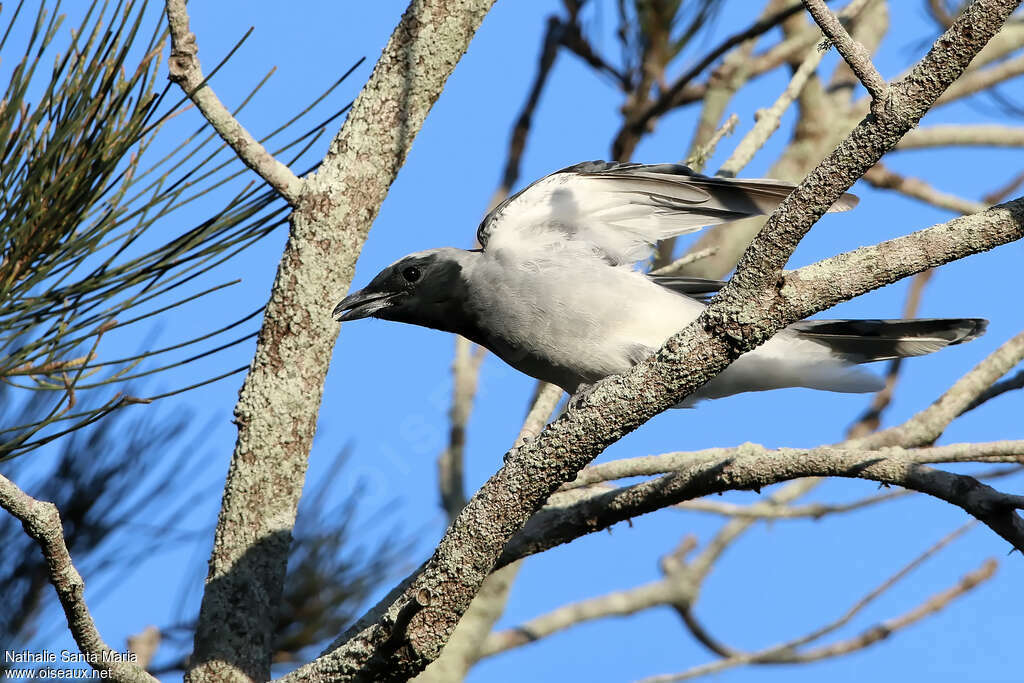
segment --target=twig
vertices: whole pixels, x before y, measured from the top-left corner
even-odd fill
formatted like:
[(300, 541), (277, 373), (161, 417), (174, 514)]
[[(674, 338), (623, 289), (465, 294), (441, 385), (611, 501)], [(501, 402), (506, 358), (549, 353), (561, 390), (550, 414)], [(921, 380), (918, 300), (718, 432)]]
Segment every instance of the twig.
[(758, 110), (755, 125), (743, 138), (720, 169), (716, 175), (728, 177), (735, 177), (741, 169), (747, 165), (759, 149), (761, 149), (773, 133), (778, 129), (782, 116), (805, 86), (809, 78), (814, 74), (824, 55), (822, 51), (814, 48), (805, 58), (782, 93), (770, 108)]
[(689, 501), (677, 504), (676, 508), (719, 515), (729, 517), (745, 517), (763, 520), (784, 519), (803, 519), (808, 518), (816, 520), (834, 514), (841, 514), (906, 496), (908, 491), (890, 491), (884, 493), (866, 497), (846, 503), (827, 504), (823, 503), (813, 503), (797, 505), (782, 505), (772, 502), (762, 501), (748, 505), (742, 505), (702, 499)]
[(1024, 331), (1007, 341), (961, 378), (926, 409), (916, 414), (901, 424), (846, 443), (853, 448), (876, 448), (888, 445), (903, 445), (912, 446), (929, 444), (935, 441), (952, 421), (962, 414), (999, 379), (1024, 359)]
[(861, 460), (896, 458), (909, 464), (933, 464), (959, 462), (1014, 462), (1024, 454), (1024, 440), (1003, 440), (990, 442), (971, 442), (919, 448), (906, 448), (894, 446), (883, 446), (876, 448), (861, 448), (838, 446), (822, 446), (808, 449), (794, 448), (769, 449), (759, 444), (747, 443), (731, 448), (715, 448), (686, 452), (677, 452), (621, 459), (588, 467), (582, 470), (575, 480), (560, 490), (567, 491), (606, 481), (639, 476), (650, 476), (686, 470), (694, 465), (728, 461), (736, 457), (762, 456), (784, 459), (816, 458), (834, 455), (838, 458), (850, 458)]
[(127, 637), (127, 648), (137, 657), (135, 662), (140, 668), (148, 670), (149, 666), (159, 647), (162, 637), (160, 629), (154, 626), (150, 625), (137, 634)]
[(463, 337), (456, 334), (455, 355), (453, 363), (453, 394), (449, 414), (450, 425), (448, 446), (438, 458), (439, 480), (441, 503), (450, 520), (454, 518), (465, 504), (463, 464), (467, 426), (477, 388), (480, 366), (485, 356), (484, 350)]
[(953, 146), (972, 146), (1017, 147), (1024, 146), (1024, 127), (989, 124), (972, 125), (958, 124), (956, 125), (934, 125), (919, 128), (909, 131), (895, 147), (900, 150)]
[(872, 111), (879, 116), (888, 94), (888, 87), (885, 80), (876, 69), (867, 50), (847, 32), (837, 17), (827, 6), (823, 0), (803, 0), (805, 6), (825, 35), (829, 39), (864, 86), (872, 98)]
[(531, 126), (534, 112), (547, 82), (566, 28), (556, 17), (549, 17), (535, 77), (526, 101), (516, 120), (510, 140), (500, 187), (491, 202), (492, 208), (505, 199), (518, 180), (520, 173), (522, 155)]
[(630, 156), (624, 146), (624, 141), (642, 134), (652, 121), (677, 106), (677, 100), (691, 82), (720, 57), (734, 47), (746, 41), (764, 34), (777, 26), (791, 16), (799, 12), (802, 6), (797, 3), (769, 17), (757, 22), (746, 29), (730, 36), (712, 50), (694, 66), (681, 76), (650, 105), (634, 118), (625, 122), (612, 146), (612, 153), (615, 158)]
[(882, 164), (878, 164), (864, 174), (863, 179), (876, 188), (894, 190), (906, 196), (920, 200), (939, 208), (962, 214), (977, 213), (986, 209), (989, 204), (973, 201), (938, 191), (920, 179), (904, 176), (891, 171)]
[(710, 247), (698, 250), (686, 254), (666, 265), (655, 269), (650, 272), (651, 275), (661, 276), (666, 275), (673, 275), (681, 272), (686, 267), (703, 259), (713, 257), (718, 251), (718, 247)]
[[(776, 663), (803, 660), (806, 656), (815, 659), (847, 653), (850, 641), (800, 653), (795, 650), (832, 633), (849, 623), (856, 615), (926, 561), (974, 526), (973, 520), (948, 534), (861, 598), (837, 618), (800, 637), (758, 652), (743, 652), (720, 642), (706, 630), (691, 609), (697, 579), (684, 560), (684, 555), (692, 549), (692, 539), (684, 539), (680, 547), (661, 561), (664, 578), (644, 585), (565, 605), (515, 627), (494, 633), (488, 637), (483, 650), (484, 656), (490, 656), (536, 641), (585, 622), (615, 616), (625, 616), (658, 606), (667, 605), (675, 607), (693, 635), (712, 652), (724, 658), (736, 659), (738, 663)], [(948, 591), (931, 598), (923, 604), (933, 606), (946, 597), (942, 607), (957, 596), (949, 596)], [(903, 618), (885, 623), (895, 626), (890, 633), (912, 623)], [(912, 612), (919, 619), (927, 615), (918, 608)], [(861, 648), (873, 643), (864, 641)]]
[(276, 190), (294, 207), (297, 203), (304, 184), (290, 169), (275, 158), (235, 119), (219, 99), (204, 78), (197, 55), (198, 49), (195, 34), (191, 32), (185, 0), (166, 0), (166, 9), (171, 39), (171, 54), (168, 64), (171, 80), (179, 85), (221, 137), (235, 152), (240, 159)]
[(713, 156), (719, 142), (727, 135), (731, 135), (734, 131), (739, 122), (739, 118), (734, 112), (726, 120), (712, 135), (707, 142), (699, 146), (683, 163), (688, 166), (697, 171), (702, 171), (708, 159)]
[(1024, 172), (1021, 172), (1007, 184), (982, 198), (985, 203), (994, 204), (1004, 200), (1017, 190), (1024, 182)]
[(966, 574), (952, 587), (931, 597), (923, 603), (905, 614), (872, 627), (853, 637), (827, 646), (801, 652), (792, 652), (802, 639), (780, 644), (755, 652), (745, 653), (688, 669), (680, 673), (643, 678), (639, 683), (668, 683), (695, 678), (738, 666), (756, 664), (802, 663), (840, 656), (861, 650), (922, 619), (941, 610), (953, 601), (992, 577), (997, 567), (995, 560), (989, 559), (978, 569)]
[(613, 77), (621, 89), (629, 90), (632, 85), (627, 75), (618, 70), (597, 53), (583, 35), (578, 24), (573, 22), (563, 25), (563, 32), (561, 36), (561, 44), (597, 70)]
[(979, 395), (973, 400), (961, 411), (961, 415), (978, 407), (988, 401), (1010, 391), (1018, 390), (1024, 388), (1024, 370), (1020, 370), (1013, 376), (1005, 380), (995, 383)]
[(6, 477), (0, 475), (0, 506), (22, 523), (26, 533), (36, 541), (46, 561), (49, 580), (56, 592), (74, 640), (93, 668), (119, 681), (155, 683), (156, 679), (135, 663), (125, 660), (124, 654), (109, 647), (99, 633), (84, 598), (84, 581), (73, 564), (64, 540), (62, 523), (57, 508), (51, 503), (32, 498)]

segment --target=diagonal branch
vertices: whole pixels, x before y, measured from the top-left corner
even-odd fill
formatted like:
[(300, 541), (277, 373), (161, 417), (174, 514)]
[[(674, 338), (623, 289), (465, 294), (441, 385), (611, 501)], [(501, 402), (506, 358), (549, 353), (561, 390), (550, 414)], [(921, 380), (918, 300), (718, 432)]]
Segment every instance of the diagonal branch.
[(714, 48), (695, 65), (682, 75), (650, 105), (637, 115), (624, 123), (612, 145), (612, 156), (619, 159), (628, 156), (631, 151), (628, 141), (636, 138), (651, 125), (653, 121), (677, 106), (688, 85), (719, 58), (734, 47), (766, 33), (800, 11), (802, 5), (794, 4), (768, 17), (756, 22), (744, 30), (730, 36)]
[(197, 55), (198, 47), (195, 34), (191, 32), (185, 0), (166, 0), (166, 9), (171, 39), (171, 55), (168, 64), (170, 80), (179, 85), (221, 137), (243, 162), (279, 193), (293, 206), (297, 203), (302, 187), (302, 181), (285, 165), (275, 158), (235, 119), (210, 87), (203, 75)]
[(291, 536), (328, 368), (338, 330), (325, 303), (337, 299), (351, 284), (355, 263), (373, 221), (422, 124), (494, 0), (415, 0), (409, 5), (316, 173), (305, 177), (265, 312), (254, 357), (234, 411), (238, 434), (226, 482), (195, 637), (195, 649), (186, 678), (189, 682), (269, 680), (273, 633), (286, 572)]
[(805, 663), (843, 655), (858, 651), (888, 637), (893, 633), (941, 610), (958, 598), (993, 577), (998, 566), (995, 560), (989, 558), (978, 568), (962, 576), (958, 582), (949, 588), (930, 597), (922, 603), (904, 614), (876, 625), (850, 638), (825, 646), (803, 651), (793, 651), (805, 641), (806, 637), (772, 646), (756, 652), (742, 653), (698, 666), (676, 674), (661, 675), (642, 679), (639, 683), (668, 683), (700, 677), (738, 666), (752, 664)]
[[(625, 374), (608, 378), (529, 443), (508, 453), (504, 466), (473, 497), (451, 526), (424, 568), (398, 591), (380, 619), (361, 621), (349, 638), (333, 643), (327, 654), (281, 679), (289, 681), (354, 680), (392, 680), (410, 677), (436, 658), (461, 615), (493, 569), (507, 541), (562, 483), (566, 482), (609, 445), (681, 399), (723, 370), (732, 360), (796, 320), (881, 285), (933, 265), (932, 261), (951, 260), (1013, 240), (1024, 228), (1005, 206), (989, 217), (1002, 228), (994, 234), (986, 229), (959, 246), (942, 244), (944, 249), (901, 254), (902, 258), (877, 262), (867, 269), (871, 277), (832, 264), (827, 276), (834, 282), (840, 274), (849, 278), (848, 286), (814, 287), (813, 280), (780, 282), (781, 270), (799, 241), (826, 209), (911, 128), (1020, 4), (1012, 0), (975, 0), (906, 77), (894, 83), (881, 112), (862, 121), (844, 142), (787, 197), (746, 252), (734, 277), (696, 322), (670, 339), (660, 351)], [(879, 466), (878, 477), (896, 477), (950, 499), (958, 498), (948, 486), (958, 476), (919, 469), (887, 471)], [(974, 487), (968, 501), (958, 500), (1010, 535), (1005, 514), (1013, 502)], [(432, 596), (431, 604), (398, 627), (399, 619), (425, 590)], [(980, 509), (993, 502), (1000, 511)]]
[(0, 506), (21, 521), (26, 533), (36, 541), (46, 559), (50, 582), (54, 587), (66, 617), (70, 631), (80, 649), (94, 669), (117, 681), (136, 683), (155, 683), (156, 679), (135, 663), (122, 660), (125, 655), (107, 646), (97, 629), (84, 598), (84, 581), (73, 564), (64, 539), (62, 524), (58, 510), (52, 503), (36, 500), (25, 493), (9, 479), (0, 475)]
[(887, 94), (887, 83), (875, 67), (867, 49), (847, 32), (836, 15), (828, 8), (823, 0), (803, 0), (805, 6), (826, 37), (831, 41), (848, 65), (864, 86), (872, 98), (872, 109), (877, 112), (881, 112), (882, 104)]

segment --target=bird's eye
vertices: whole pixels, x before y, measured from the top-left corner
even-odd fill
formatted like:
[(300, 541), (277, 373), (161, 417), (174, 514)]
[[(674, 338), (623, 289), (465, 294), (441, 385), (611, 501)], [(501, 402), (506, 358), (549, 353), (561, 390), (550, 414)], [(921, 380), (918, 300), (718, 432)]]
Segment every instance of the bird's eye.
[(420, 278), (421, 274), (419, 269), (415, 266), (406, 267), (402, 272), (403, 277), (409, 282), (416, 282)]

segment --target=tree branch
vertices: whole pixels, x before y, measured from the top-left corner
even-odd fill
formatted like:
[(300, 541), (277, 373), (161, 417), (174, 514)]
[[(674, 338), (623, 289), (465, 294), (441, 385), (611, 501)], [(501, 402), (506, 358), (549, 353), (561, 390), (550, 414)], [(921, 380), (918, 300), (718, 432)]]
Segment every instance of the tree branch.
[(0, 474), (0, 507), (21, 521), (26, 533), (37, 542), (46, 561), (49, 580), (56, 592), (73, 638), (83, 654), (89, 655), (89, 663), (95, 669), (118, 681), (136, 683), (155, 683), (156, 679), (135, 663), (120, 660), (124, 655), (106, 644), (97, 629), (84, 598), (84, 581), (73, 564), (64, 540), (63, 528), (58, 509), (51, 503), (37, 500), (24, 493), (16, 484)]
[(694, 66), (681, 76), (652, 103), (636, 116), (624, 123), (612, 147), (612, 157), (623, 158), (630, 156), (632, 150), (628, 146), (627, 140), (635, 139), (644, 132), (653, 121), (678, 105), (677, 100), (683, 93), (687, 85), (724, 54), (737, 45), (764, 34), (777, 26), (791, 16), (800, 11), (801, 5), (795, 4), (774, 14), (729, 37), (710, 51)]
[(987, 69), (974, 69), (967, 72), (944, 93), (936, 102), (936, 106), (941, 106), (989, 89), (1003, 82), (1024, 74), (1024, 54), (1004, 61)]
[(166, 11), (171, 39), (171, 54), (168, 64), (170, 80), (178, 84), (224, 141), (234, 150), (239, 159), (279, 193), (292, 206), (296, 205), (302, 190), (302, 182), (288, 167), (277, 160), (236, 120), (222, 103), (204, 78), (197, 55), (198, 47), (195, 34), (191, 32), (185, 0), (166, 0)]
[(287, 564), (289, 544), (328, 367), (338, 330), (324, 302), (335, 301), (350, 285), (356, 261), (371, 224), (418, 130), (494, 0), (415, 0), (406, 11), (316, 173), (305, 178), (265, 313), (255, 355), (234, 412), (239, 432), (227, 479), (187, 678), (190, 682), (268, 680), (270, 673), (271, 640)]
[(953, 146), (972, 146), (1017, 147), (1024, 146), (1024, 127), (989, 124), (968, 125), (960, 124), (956, 125), (935, 125), (911, 130), (895, 147), (900, 150)]
[(880, 163), (874, 166), (862, 178), (875, 188), (893, 190), (906, 196), (914, 198), (939, 208), (963, 214), (970, 214), (979, 212), (988, 207), (983, 203), (970, 200), (936, 190), (925, 182), (919, 179), (900, 175), (890, 170)]
[(880, 112), (887, 93), (887, 85), (885, 80), (876, 69), (866, 48), (852, 37), (841, 24), (838, 17), (828, 8), (823, 0), (803, 0), (805, 6), (824, 34), (836, 48), (852, 71), (858, 78), (871, 96), (873, 111)]
[[(671, 338), (661, 350), (623, 375), (608, 378), (529, 443), (508, 453), (504, 465), (471, 499), (440, 542), (432, 558), (374, 624), (361, 623), (360, 630), (344, 643), (335, 643), (327, 654), (286, 676), (285, 681), (357, 680), (393, 680), (414, 675), (436, 656), (485, 578), (491, 573), (506, 543), (559, 485), (568, 480), (610, 444), (674, 404), (726, 367), (731, 360), (762, 342), (787, 324), (882, 284), (933, 265), (931, 261), (949, 260), (1012, 240), (1024, 227), (1023, 220), (1006, 229), (1013, 216), (1006, 208), (994, 210), (1000, 233), (985, 232), (941, 253), (908, 253), (902, 260), (873, 264), (870, 277), (842, 269), (851, 286), (820, 288), (813, 278), (788, 279), (779, 290), (780, 271), (802, 236), (839, 196), (909, 130), (999, 28), (1018, 4), (1010, 0), (975, 0), (907, 77), (892, 84), (882, 112), (862, 121), (842, 144), (778, 208), (740, 262), (736, 275), (694, 324)], [(975, 487), (966, 504), (1011, 537), (1017, 531), (1003, 512), (981, 510), (988, 504), (1009, 505), (1013, 502)], [(921, 488), (953, 497), (947, 477), (959, 482), (957, 476), (915, 469), (914, 474), (902, 471), (871, 471), (878, 476), (898, 477)], [(397, 646), (392, 630), (397, 617), (418, 591), (427, 590), (434, 596), (430, 607), (414, 615)], [(834, 263), (828, 275), (836, 280)]]
[[(498, 562), (500, 566), (640, 515), (687, 500), (735, 489), (759, 490), (768, 485), (801, 478), (826, 476), (864, 479), (925, 493), (955, 505), (986, 524), (1015, 548), (1024, 552), (1024, 522), (1015, 511), (1024, 508), (1024, 497), (1001, 493), (971, 477), (933, 469), (918, 463), (914, 457), (899, 455), (897, 451), (866, 451), (828, 448), (767, 450), (752, 444), (736, 448), (730, 457), (698, 461), (675, 472), (653, 480), (599, 494), (571, 492), (553, 497), (551, 503), (532, 518), (520, 533), (510, 541)], [(1021, 450), (1018, 446), (1011, 457), (1016, 460)]]
[(695, 667), (681, 673), (656, 676), (643, 679), (639, 683), (668, 683), (695, 678), (738, 666), (752, 664), (804, 663), (847, 654), (860, 650), (888, 637), (894, 632), (910, 625), (948, 606), (952, 601), (993, 577), (998, 564), (990, 558), (977, 569), (964, 575), (954, 586), (933, 596), (905, 614), (872, 627), (852, 638), (826, 646), (802, 652), (794, 652), (794, 648), (806, 641), (807, 637), (796, 639), (755, 652), (743, 653)]

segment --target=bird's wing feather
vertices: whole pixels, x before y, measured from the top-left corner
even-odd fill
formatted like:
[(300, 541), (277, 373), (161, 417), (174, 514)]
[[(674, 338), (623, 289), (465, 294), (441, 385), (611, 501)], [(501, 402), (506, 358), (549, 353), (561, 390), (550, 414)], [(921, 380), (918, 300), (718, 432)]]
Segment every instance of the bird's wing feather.
[(712, 297), (727, 284), (723, 281), (693, 277), (648, 275), (646, 276), (657, 284), (670, 290), (704, 302)]
[[(553, 248), (560, 243), (577, 242), (613, 265), (636, 263), (649, 255), (651, 246), (659, 241), (710, 225), (771, 212), (793, 189), (793, 185), (781, 181), (764, 179), (733, 179), (702, 176), (684, 166), (672, 164), (647, 165), (631, 163), (612, 163), (595, 161), (582, 163), (556, 172), (539, 180), (500, 204), (483, 219), (476, 236), (486, 251)], [(830, 210), (844, 212), (857, 204), (854, 195), (844, 195)]]

